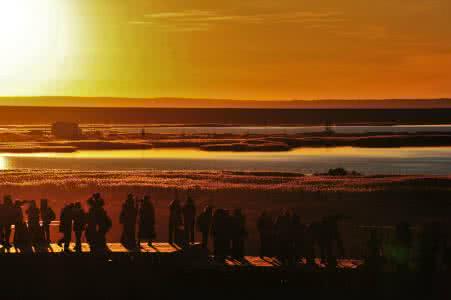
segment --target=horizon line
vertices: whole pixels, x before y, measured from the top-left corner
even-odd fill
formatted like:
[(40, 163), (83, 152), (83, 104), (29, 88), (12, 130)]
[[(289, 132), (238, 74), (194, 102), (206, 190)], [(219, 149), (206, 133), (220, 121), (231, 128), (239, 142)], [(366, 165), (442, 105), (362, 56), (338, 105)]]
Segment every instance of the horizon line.
[(366, 97), (358, 98), (320, 98), (308, 99), (304, 98), (280, 99), (256, 99), (224, 98), (196, 97), (174, 96), (137, 97), (127, 96), (109, 96), (105, 95), (101, 96), (86, 96), (64, 95), (32, 95), (34, 96), (26, 95), (0, 95), (0, 100), (6, 98), (64, 98), (97, 99), (114, 99), (121, 100), (119, 99), (140, 100), (167, 100), (171, 99), (176, 100), (200, 100), (223, 101), (238, 101), (261, 102), (282, 102), (303, 101), (307, 102), (320, 101), (410, 101), (420, 101), (443, 100), (451, 100), (451, 95), (446, 97), (422, 97), (418, 98), (412, 97), (398, 97), (370, 98)]
[(28, 107), (68, 108), (142, 108), (197, 109), (276, 109), (451, 109), (451, 98), (398, 98), (390, 99), (386, 98), (366, 99), (313, 99), (309, 100), (303, 99), (279, 100), (250, 100), (228, 99), (200, 98), (168, 97), (143, 98), (80, 96), (0, 96), (0, 107), (17, 107), (15, 108)]

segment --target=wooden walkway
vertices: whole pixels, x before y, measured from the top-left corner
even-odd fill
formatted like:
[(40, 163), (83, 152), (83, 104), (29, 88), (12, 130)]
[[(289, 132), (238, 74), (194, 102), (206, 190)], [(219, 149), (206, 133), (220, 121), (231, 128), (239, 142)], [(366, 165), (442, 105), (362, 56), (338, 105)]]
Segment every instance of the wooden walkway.
[[(164, 253), (169, 254), (179, 252), (183, 249), (175, 245), (167, 243), (153, 243), (151, 247), (146, 244), (148, 243), (142, 243), (139, 251), (130, 250), (126, 248), (120, 243), (107, 243), (107, 246), (111, 253), (138, 253), (136, 252), (145, 253)], [(62, 253), (64, 252), (63, 248), (56, 244), (52, 243), (46, 248), (36, 249), (34, 246), (32, 249), (33, 253)], [(85, 243), (82, 243), (82, 253), (90, 253), (91, 251), (89, 244)], [(9, 252), (4, 251), (4, 253), (13, 254), (17, 254), (22, 253), (17, 248), (11, 247)], [(75, 243), (71, 243), (69, 248), (73, 251), (75, 247)]]
[[(263, 258), (256, 256), (245, 256), (243, 261), (239, 261), (228, 257), (225, 261), (225, 265), (233, 267), (251, 267), (272, 268), (281, 267), (282, 263), (276, 258), (270, 257), (263, 257)], [(355, 269), (364, 264), (363, 260), (351, 259), (337, 259), (337, 269)], [(326, 268), (326, 265), (322, 264), (320, 259), (316, 257), (315, 262), (316, 267), (321, 268)], [(296, 266), (307, 266), (307, 263), (305, 259), (302, 259)]]
[[(181, 253), (183, 249), (177, 245), (164, 242), (154, 242), (151, 247), (146, 243), (141, 243), (139, 251), (135, 250), (130, 250), (126, 248), (120, 243), (106, 243), (111, 255), (136, 254), (153, 257), (155, 255), (160, 255)], [(276, 258), (270, 257), (246, 256), (241, 260), (237, 260), (229, 257), (224, 262), (224, 266), (229, 267), (244, 268), (248, 267), (265, 268), (277, 268), (282, 266), (282, 263)], [(48, 248), (35, 249), (33, 246), (32, 253), (26, 253), (28, 254), (60, 254), (64, 253), (64, 249), (55, 243), (51, 243)], [(351, 259), (339, 259), (337, 262), (337, 269), (355, 269), (359, 267), (363, 264), (363, 260)], [(7, 255), (21, 254), (20, 250), (13, 247), (8, 252), (0, 246), (0, 255)], [(89, 254), (91, 250), (88, 243), (82, 243), (82, 254)], [(317, 268), (327, 268), (318, 258), (314, 260)], [(297, 265), (298, 267), (307, 266), (306, 260), (302, 259)], [(206, 261), (215, 266), (214, 257), (210, 257)], [(75, 247), (75, 243), (71, 243), (69, 248), (73, 251)], [(198, 242), (192, 246), (192, 248), (199, 247)]]

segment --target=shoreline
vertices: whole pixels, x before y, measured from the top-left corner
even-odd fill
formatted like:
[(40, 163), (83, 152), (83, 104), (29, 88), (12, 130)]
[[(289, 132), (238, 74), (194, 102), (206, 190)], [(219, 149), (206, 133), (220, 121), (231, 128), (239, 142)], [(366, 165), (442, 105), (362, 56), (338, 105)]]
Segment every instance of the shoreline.
[(316, 134), (279, 135), (275, 134), (236, 135), (230, 134), (195, 134), (191, 135), (171, 134), (149, 134), (144, 137), (137, 134), (118, 134), (101, 138), (87, 135), (83, 140), (57, 140), (50, 137), (38, 137), (22, 134), (0, 134), (0, 153), (22, 154), (41, 153), (71, 153), (84, 150), (136, 150), (159, 149), (197, 149), (202, 151), (257, 152), (284, 152), (306, 147), (313, 148), (347, 147), (362, 148), (392, 148), (415, 147), (451, 147), (451, 133), (415, 134), (374, 134), (354, 135), (338, 134), (334, 135)]
[[(256, 127), (268, 128), (275, 127), (286, 127), (290, 128), (301, 127), (309, 128), (320, 127), (324, 127), (324, 123), (317, 124), (303, 123), (269, 123), (265, 124), (255, 123), (229, 123), (225, 124), (221, 123), (191, 123), (187, 124), (181, 123), (100, 123), (90, 122), (88, 123), (80, 123), (79, 126), (83, 129), (88, 129), (92, 128), (96, 129), (123, 128), (174, 128), (180, 127), (182, 128), (203, 127), (207, 128), (212, 127), (228, 128), (235, 127), (249, 128)], [(393, 126), (428, 126), (432, 127), (437, 126), (451, 126), (451, 121), (446, 122), (438, 122), (432, 123), (428, 122), (412, 124), (395, 122), (369, 122), (347, 123), (334, 124), (334, 125), (346, 127), (359, 126), (372, 126), (376, 127)], [(15, 124), (0, 124), (0, 127), (7, 128), (32, 128), (40, 128), (45, 127), (50, 130), (51, 124), (47, 123), (37, 124), (23, 124), (19, 123)]]

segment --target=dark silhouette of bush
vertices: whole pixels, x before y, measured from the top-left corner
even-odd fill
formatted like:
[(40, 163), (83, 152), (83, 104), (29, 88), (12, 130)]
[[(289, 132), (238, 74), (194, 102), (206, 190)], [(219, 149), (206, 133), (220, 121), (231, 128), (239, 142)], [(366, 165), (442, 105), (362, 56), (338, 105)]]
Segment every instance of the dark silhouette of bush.
[(361, 176), (361, 174), (355, 171), (349, 171), (343, 168), (336, 168), (332, 169), (329, 169), (327, 173), (323, 175), (332, 176)]

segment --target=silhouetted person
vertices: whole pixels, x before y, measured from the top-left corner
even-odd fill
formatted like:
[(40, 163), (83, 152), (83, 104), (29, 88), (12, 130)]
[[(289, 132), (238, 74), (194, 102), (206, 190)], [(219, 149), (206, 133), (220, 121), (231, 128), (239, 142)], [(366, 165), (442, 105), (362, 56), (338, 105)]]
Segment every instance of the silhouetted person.
[(404, 271), (408, 269), (408, 265), (410, 258), (411, 254), (412, 240), (412, 234), (410, 224), (406, 222), (401, 222), (396, 225), (395, 232), (395, 242), (394, 247), (391, 254), (393, 261), (398, 271)]
[(443, 265), (442, 260), (444, 254), (446, 243), (442, 229), (441, 224), (437, 222), (431, 222), (424, 225), (420, 236), (419, 263), (419, 269), (424, 273), (428, 274), (433, 273), (438, 271), (441, 265)]
[(246, 224), (245, 217), (242, 213), (241, 209), (235, 209), (233, 214), (230, 218), (231, 224), (231, 250), (232, 256), (236, 259), (241, 259), (244, 257), (245, 245), (245, 240), (247, 236)]
[(76, 252), (81, 252), (82, 250), (81, 238), (86, 225), (86, 214), (82, 207), (80, 202), (76, 202), (72, 208), (73, 228), (75, 235), (76, 240), (75, 249)]
[(182, 212), (183, 210), (183, 220), (184, 226), (185, 240), (189, 243), (194, 243), (195, 239), (195, 226), (196, 212), (196, 208), (195, 204), (193, 200), (189, 195), (187, 201), (183, 207)]
[(11, 246), (10, 241), (11, 231), (11, 227), (14, 223), (14, 207), (11, 196), (8, 195), (4, 197), (3, 203), (0, 207), (0, 236), (2, 245), (8, 250)]
[(53, 209), (48, 206), (48, 200), (46, 199), (41, 199), (40, 208), (40, 213), (42, 222), (42, 226), (43, 238), (46, 243), (50, 244), (51, 241), (50, 236), (50, 226), (51, 222), (55, 220), (56, 216), (53, 210)]
[(40, 210), (37, 208), (36, 203), (34, 200), (30, 200), (29, 206), (26, 212), (27, 213), (28, 223), (28, 230), (30, 234), (32, 243), (35, 246), (40, 246), (42, 242), (42, 230), (40, 224)]
[(67, 204), (62, 210), (60, 214), (60, 219), (59, 230), (63, 235), (62, 239), (60, 239), (58, 243), (61, 247), (64, 243), (64, 251), (69, 252), (70, 250), (70, 246), (71, 238), (73, 227), (73, 209), (74, 205), (72, 204)]
[(336, 262), (337, 257), (345, 257), (343, 242), (341, 235), (338, 228), (338, 222), (346, 217), (342, 215), (331, 215), (323, 218), (320, 231), (321, 237), (320, 237), (323, 249), (322, 260), (327, 262), (328, 266), (332, 267), (336, 266), (337, 260)]
[(99, 193), (95, 193), (88, 201), (89, 209), (87, 216), (87, 223), (86, 236), (89, 244), (92, 251), (97, 252), (104, 252), (109, 250), (106, 244), (106, 236), (107, 232), (111, 229), (112, 223), (104, 208), (104, 201), (101, 197)]
[(229, 223), (229, 215), (227, 211), (223, 209), (217, 209), (214, 214), (212, 224), (211, 233), (213, 237), (214, 249), (214, 255), (216, 260), (220, 261), (224, 260), (227, 255), (228, 251), (229, 235), (228, 229)]
[(86, 233), (85, 233), (87, 241), (91, 249), (91, 250), (95, 251), (98, 246), (98, 231), (97, 210), (98, 210), (97, 206), (98, 206), (96, 198), (96, 194), (94, 194), (87, 202), (89, 209), (86, 216)]
[(304, 246), (306, 259), (308, 265), (315, 265), (316, 252), (315, 249), (319, 249), (320, 255), (321, 257), (324, 251), (323, 246), (323, 239), (321, 239), (321, 223), (317, 222), (312, 222), (306, 227), (305, 232), (304, 239), (305, 237), (305, 242)]
[(301, 257), (305, 256), (304, 250), (305, 236), (305, 228), (303, 224), (301, 223), (300, 216), (296, 214), (293, 214), (291, 220), (291, 227), (292, 245), (293, 249), (292, 250), (292, 254), (291, 263), (295, 264), (298, 263)]
[(274, 223), (271, 216), (264, 210), (257, 221), (257, 228), (259, 233), (260, 239), (260, 257), (269, 257), (273, 255), (273, 250), (272, 252), (274, 242), (273, 238), (274, 234)]
[(176, 239), (177, 231), (179, 230), (183, 223), (182, 216), (182, 211), (179, 200), (176, 197), (171, 203), (169, 207), (170, 212), (169, 213), (169, 240), (168, 238), (169, 243), (173, 243)]
[(374, 229), (370, 231), (370, 237), (367, 243), (368, 251), (366, 259), (366, 264), (368, 268), (375, 271), (379, 271), (382, 265), (382, 259), (383, 261), (382, 252), (382, 241), (378, 235), (376, 229), (375, 231)]
[(108, 248), (106, 242), (106, 234), (108, 233), (112, 226), (112, 222), (106, 211), (103, 207), (103, 203), (99, 211), (99, 240), (99, 249), (103, 249), (107, 251), (108, 251)]
[(451, 240), (449, 234), (451, 233), (447, 232), (447, 236), (445, 236), (444, 255), (443, 254), (444, 269), (449, 272), (450, 270), (451, 272)]
[(142, 201), (141, 206), (139, 210), (139, 221), (138, 233), (139, 243), (143, 242), (147, 242), (150, 247), (152, 245), (152, 241), (156, 238), (155, 227), (155, 210), (149, 196), (145, 196)]
[(27, 253), (32, 251), (31, 238), (26, 223), (25, 223), (22, 209), (22, 205), (26, 202), (24, 201), (16, 200), (14, 203), (14, 208), (13, 219), (15, 229), (14, 232), (14, 237), (13, 241), (15, 249)]
[(86, 231), (85, 233), (87, 241), (91, 249), (94, 251), (96, 250), (98, 242), (98, 222), (97, 217), (98, 213), (97, 213), (100, 202), (99, 204), (100, 199), (100, 195), (98, 193), (91, 195), (93, 196), (86, 201), (89, 207), (86, 217)]
[(231, 256), (232, 254), (232, 241), (234, 232), (233, 229), (234, 229), (233, 222), (233, 218), (230, 211), (229, 210), (225, 210), (225, 222), (224, 243), (224, 252), (226, 256)]
[(209, 236), (212, 224), (213, 214), (213, 209), (211, 206), (207, 206), (204, 210), (197, 218), (197, 227), (199, 232), (201, 232), (202, 238), (202, 247), (204, 248), (208, 248)]
[(277, 218), (275, 225), (275, 229), (276, 237), (275, 241), (278, 245), (277, 257), (280, 259), (283, 264), (289, 263), (289, 260), (292, 255), (292, 248), (291, 225), (291, 214), (287, 211), (282, 215)]
[(132, 194), (129, 194), (128, 197), (122, 207), (120, 215), (120, 222), (123, 226), (123, 230), (121, 238), (121, 242), (126, 248), (131, 249), (135, 249), (137, 244), (136, 241), (136, 229), (137, 213), (137, 209), (134, 197)]

